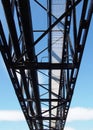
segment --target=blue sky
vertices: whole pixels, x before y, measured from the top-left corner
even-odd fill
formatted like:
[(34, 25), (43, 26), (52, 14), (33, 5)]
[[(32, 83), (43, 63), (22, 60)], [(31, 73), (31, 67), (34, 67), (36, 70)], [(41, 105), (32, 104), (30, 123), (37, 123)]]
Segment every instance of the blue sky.
[[(93, 32), (93, 16), (92, 19), (88, 35), (84, 52), (78, 77), (76, 84), (75, 90), (72, 101), (71, 106), (70, 112), (68, 116), (68, 120), (67, 121), (65, 130), (83, 130), (81, 129), (88, 130), (93, 130), (93, 105), (92, 101), (93, 97), (93, 76), (93, 58), (92, 54), (93, 50), (93, 46), (92, 42), (93, 42), (92, 38)], [(10, 79), (8, 75), (4, 64), (0, 53), (0, 130), (29, 130), (29, 129), (24, 119), (24, 117), (21, 111), (19, 103), (16, 96), (12, 85)], [(1, 10), (1, 0), (0, 2), (0, 13), (0, 19), (4, 20), (3, 21), (3, 25), (6, 26), (5, 23), (5, 21), (3, 13)]]

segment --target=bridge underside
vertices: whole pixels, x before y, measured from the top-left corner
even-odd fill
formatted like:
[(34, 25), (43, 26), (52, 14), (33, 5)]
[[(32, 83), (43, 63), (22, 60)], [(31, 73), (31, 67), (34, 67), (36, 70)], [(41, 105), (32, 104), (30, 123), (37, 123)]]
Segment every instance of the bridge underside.
[(90, 23), (93, 9), (93, 4), (92, 0), (47, 0), (23, 0), (1, 0), (5, 14), (8, 30), (7, 34), (5, 36), (3, 21), (0, 21), (0, 50), (8, 72), (18, 99), (26, 120), (28, 124), (30, 130), (63, 130), (66, 122), (67, 116), (69, 109), (75, 86), (76, 81), (78, 74), (81, 61)]

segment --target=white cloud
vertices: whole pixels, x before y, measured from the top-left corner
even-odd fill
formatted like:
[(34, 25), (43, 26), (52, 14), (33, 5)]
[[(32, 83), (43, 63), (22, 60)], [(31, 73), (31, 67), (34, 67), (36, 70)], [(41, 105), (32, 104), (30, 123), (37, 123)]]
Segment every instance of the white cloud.
[(17, 110), (0, 110), (0, 121), (25, 121), (25, 118), (22, 112)]
[(77, 107), (73, 108), (72, 107), (69, 111), (67, 120), (68, 122), (77, 121), (91, 120), (93, 120), (93, 109), (89, 108)]
[(64, 130), (76, 130), (73, 128), (69, 127), (65, 127)]
[[(93, 109), (91, 108), (76, 107), (72, 108), (70, 108), (67, 120), (67, 122), (79, 121), (92, 120), (93, 120)], [(25, 121), (25, 118), (22, 112), (23, 111), (13, 110), (0, 110), (0, 121)], [(65, 130), (75, 130), (75, 129), (68, 127), (66, 127)], [(48, 113), (47, 113), (42, 116), (47, 116)]]

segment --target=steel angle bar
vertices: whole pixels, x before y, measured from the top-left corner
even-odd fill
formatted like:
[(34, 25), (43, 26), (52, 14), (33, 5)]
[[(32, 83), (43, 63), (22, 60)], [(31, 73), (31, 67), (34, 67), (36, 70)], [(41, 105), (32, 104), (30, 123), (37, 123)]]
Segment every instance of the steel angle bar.
[(15, 25), (12, 12), (10, 2), (11, 1), (7, 0), (8, 1), (1, 0), (3, 5), (6, 17), (9, 29), (10, 34), (13, 42), (14, 50), (15, 48), (15, 53), (18, 58), (20, 57), (20, 54), (19, 45), (17, 44), (18, 42), (17, 34)]
[[(68, 34), (67, 38), (69, 46), (70, 46), (71, 55), (72, 59), (75, 53), (75, 51), (72, 45), (72, 43), (69, 35)], [(72, 61), (73, 63), (73, 58)]]
[[(39, 70), (37, 71), (42, 74), (44, 76), (49, 77), (49, 75), (44, 73), (45, 72), (43, 72)], [(45, 85), (46, 85), (46, 84), (45, 83)], [(48, 85), (48, 84), (47, 83), (47, 85)]]
[[(48, 100), (49, 104), (49, 116), (51, 117), (51, 98), (52, 96), (50, 92), (51, 92), (52, 84), (51, 83), (51, 79), (52, 73), (50, 72), (52, 72), (50, 68), (48, 73), (49, 75), (48, 84), (49, 82), (49, 98), (50, 100)], [(47, 13), (48, 23), (48, 27), (50, 27), (52, 23), (51, 13), (52, 11), (52, 2), (49, 0), (47, 2), (47, 6), (48, 12)], [(52, 40), (52, 35), (51, 30), (48, 34), (48, 52), (49, 62), (50, 64), (52, 60), (51, 56), (52, 58), (51, 54), (52, 54), (51, 50), (52, 50), (51, 44)], [(51, 127), (51, 122), (49, 122), (49, 127)]]
[(46, 11), (48, 10), (41, 4), (41, 3), (36, 0), (34, 0), (40, 7)]
[[(73, 16), (72, 15), (73, 19), (73, 29), (74, 41), (74, 47), (76, 51), (76, 44), (77, 32), (77, 23), (76, 12), (76, 8), (74, 8), (72, 12)], [(72, 4), (73, 4), (75, 0), (72, 0)]]
[[(52, 102), (60, 102), (58, 101), (63, 102), (66, 100), (62, 98), (58, 99), (54, 99), (44, 98), (40, 98), (40, 102), (47, 102), (51, 101)], [(32, 98), (30, 99), (24, 99), (24, 101), (29, 102), (35, 101), (35, 97), (34, 99)]]
[[(35, 62), (35, 63), (28, 61), (30, 62), (23, 62), (17, 63), (13, 63), (13, 67), (16, 69), (20, 68), (19, 69), (21, 70), (22, 69), (26, 70), (24, 69), (36, 69), (36, 70), (40, 69), (44, 70), (42, 69), (52, 69), (50, 70), (57, 69), (63, 69), (61, 70), (66, 69), (66, 70), (69, 69), (78, 68), (78, 63), (74, 64), (72, 63), (66, 64), (68, 63), (52, 63), (44, 62), (45, 63), (40, 62), (42, 63), (38, 62), (40, 63)], [(9, 64), (10, 69), (11, 68), (11, 64)]]
[[(67, 102), (69, 102), (69, 99), (68, 99), (66, 100), (65, 100), (59, 104), (55, 106), (50, 109), (46, 110), (45, 111), (40, 114), (43, 114), (49, 112), (49, 111), (59, 107), (59, 106), (66, 105)], [(40, 116), (39, 114), (38, 116)]]
[[(55, 120), (62, 120), (62, 118), (60, 117), (47, 117), (44, 116), (40, 117), (36, 117), (36, 119), (32, 117), (30, 118), (33, 120), (37, 120), (35, 119), (40, 120), (50, 120), (48, 121)], [(50, 128), (50, 127), (49, 126), (49, 128)]]
[[(48, 49), (48, 47), (47, 47), (42, 50), (36, 55), (37, 57), (42, 53)], [(58, 38), (56, 41), (55, 39), (55, 43), (54, 41), (51, 46), (54, 46), (52, 45), (56, 44), (56, 42), (60, 40), (62, 37)], [(54, 31), (56, 30), (52, 30), (52, 32)], [(57, 31), (59, 31), (58, 29)]]
[(59, 95), (58, 95), (55, 93), (51, 91), (47, 88), (40, 84), (37, 84), (46, 90), (53, 95), (58, 98), (62, 98), (61, 99), (63, 98)]
[(40, 103), (43, 105), (47, 107), (48, 107), (48, 105), (44, 103)]
[(61, 99), (50, 99), (44, 98), (40, 98), (40, 101), (43, 102), (50, 102), (48, 101), (53, 102), (63, 102), (65, 100), (60, 98)]
[(45, 95), (49, 93), (47, 92), (44, 93), (39, 96), (41, 97)]

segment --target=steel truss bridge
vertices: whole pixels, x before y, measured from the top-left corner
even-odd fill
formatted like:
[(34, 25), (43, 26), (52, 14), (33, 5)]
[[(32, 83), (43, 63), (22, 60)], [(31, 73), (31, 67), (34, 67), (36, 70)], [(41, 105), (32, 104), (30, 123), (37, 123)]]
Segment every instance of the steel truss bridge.
[(93, 11), (93, 0), (1, 0), (3, 8), (5, 15), (7, 26), (7, 34), (4, 29), (3, 21), (0, 20), (0, 51), (2, 56), (8, 72), (16, 94), (28, 125), (30, 130), (63, 130), (65, 125), (73, 94), (78, 74), (83, 53), (90, 24)]

